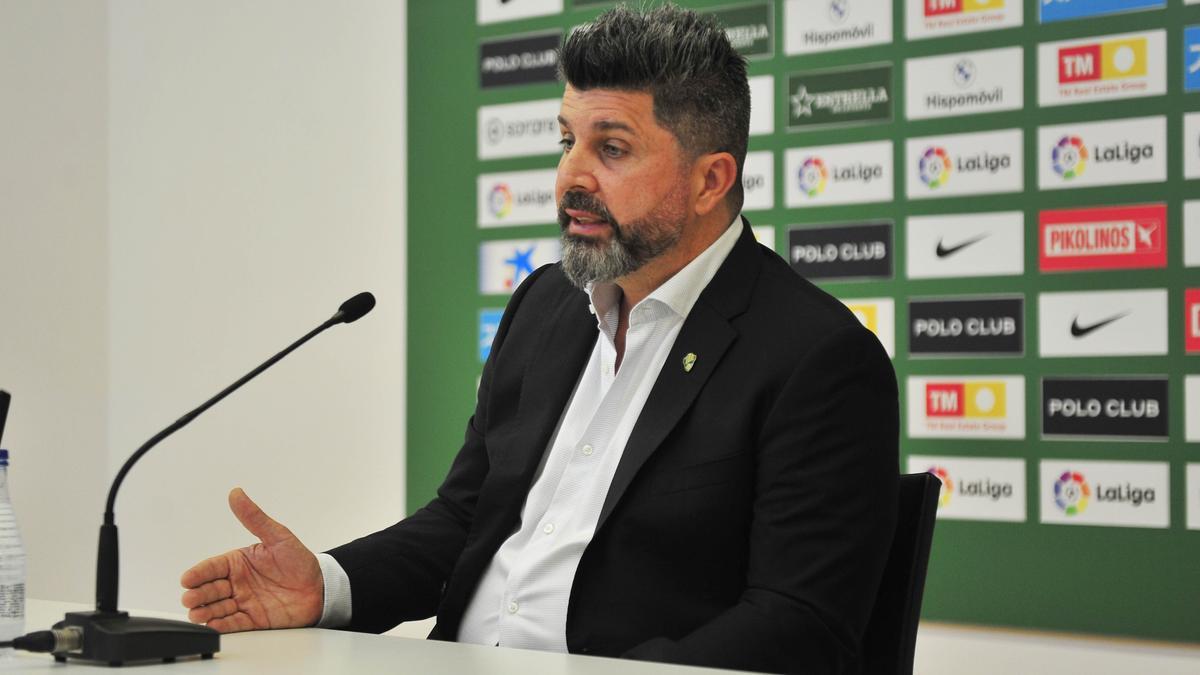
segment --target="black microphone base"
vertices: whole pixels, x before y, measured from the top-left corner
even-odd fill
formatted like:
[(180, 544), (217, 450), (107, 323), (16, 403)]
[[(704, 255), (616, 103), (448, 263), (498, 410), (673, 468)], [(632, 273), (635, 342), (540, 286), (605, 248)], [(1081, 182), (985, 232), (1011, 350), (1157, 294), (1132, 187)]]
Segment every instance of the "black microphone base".
[(125, 611), (111, 612), (91, 611), (67, 613), (64, 620), (55, 624), (53, 628), (58, 629), (74, 626), (82, 629), (82, 648), (77, 651), (54, 653), (55, 660), (62, 662), (70, 658), (106, 663), (111, 666), (121, 666), (127, 663), (152, 660), (170, 662), (182, 657), (195, 656), (209, 660), (220, 648), (220, 634), (211, 628), (181, 621), (131, 616)]

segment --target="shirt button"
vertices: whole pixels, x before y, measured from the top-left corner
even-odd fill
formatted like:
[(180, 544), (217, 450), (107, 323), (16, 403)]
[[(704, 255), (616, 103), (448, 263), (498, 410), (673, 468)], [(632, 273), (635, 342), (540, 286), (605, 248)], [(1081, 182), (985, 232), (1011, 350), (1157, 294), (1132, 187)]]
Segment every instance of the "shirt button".
[(508, 613), (513, 614), (518, 613), (519, 607), (518, 603), (514, 601), (510, 601), (508, 605)]
[(553, 533), (555, 525), (551, 523), (547, 523), (543, 528), (543, 532), (547, 535)]
[(584, 445), (581, 450), (585, 456), (590, 456), (593, 454), (594, 450), (593, 446), (589, 445)]

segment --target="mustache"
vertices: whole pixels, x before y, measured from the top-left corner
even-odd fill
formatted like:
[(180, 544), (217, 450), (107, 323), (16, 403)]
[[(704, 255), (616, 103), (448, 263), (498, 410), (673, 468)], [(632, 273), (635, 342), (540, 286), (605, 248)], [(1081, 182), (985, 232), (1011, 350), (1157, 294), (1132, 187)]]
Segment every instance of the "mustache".
[(621, 233), (621, 227), (615, 218), (609, 211), (604, 203), (595, 197), (587, 193), (579, 191), (570, 191), (565, 193), (559, 203), (558, 214), (558, 220), (561, 228), (565, 230), (571, 221), (571, 217), (566, 213), (566, 209), (584, 211), (594, 214), (613, 228), (615, 235), (619, 237)]

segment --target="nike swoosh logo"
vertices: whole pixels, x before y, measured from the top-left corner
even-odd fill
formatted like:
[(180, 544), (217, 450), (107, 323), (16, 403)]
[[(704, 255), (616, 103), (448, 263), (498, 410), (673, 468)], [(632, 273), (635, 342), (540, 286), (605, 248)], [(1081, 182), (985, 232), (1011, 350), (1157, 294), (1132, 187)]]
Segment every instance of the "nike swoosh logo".
[(1129, 311), (1126, 311), (1095, 323), (1085, 326), (1080, 326), (1077, 315), (1073, 321), (1070, 330), (1072, 336), (1079, 338), (1083, 337), (1128, 315)]
[(943, 240), (939, 239), (936, 248), (936, 254), (938, 258), (943, 258), (951, 255), (988, 237), (988, 232), (981, 235), (958, 244), (954, 246), (948, 247), (944, 246)]

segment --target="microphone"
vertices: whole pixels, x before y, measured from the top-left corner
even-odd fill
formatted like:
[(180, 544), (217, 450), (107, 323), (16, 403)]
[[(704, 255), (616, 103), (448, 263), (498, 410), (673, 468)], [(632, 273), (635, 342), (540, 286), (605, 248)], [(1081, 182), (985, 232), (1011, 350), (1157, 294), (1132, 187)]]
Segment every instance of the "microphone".
[(317, 327), (151, 438), (133, 453), (117, 474), (109, 491), (99, 537), (96, 589), (96, 610), (88, 612), (68, 612), (63, 621), (54, 624), (54, 629), (72, 637), (56, 643), (62, 649), (51, 647), (56, 661), (65, 662), (68, 657), (103, 662), (115, 667), (131, 661), (160, 660), (170, 663), (182, 656), (198, 655), (209, 660), (219, 649), (219, 633), (211, 628), (180, 621), (131, 616), (117, 609), (118, 579), (118, 540), (114, 509), (118, 489), (134, 464), (150, 449), (271, 366), (320, 333), (337, 324), (354, 322), (372, 310), (375, 304), (375, 296), (365, 291), (345, 301), (334, 315)]

